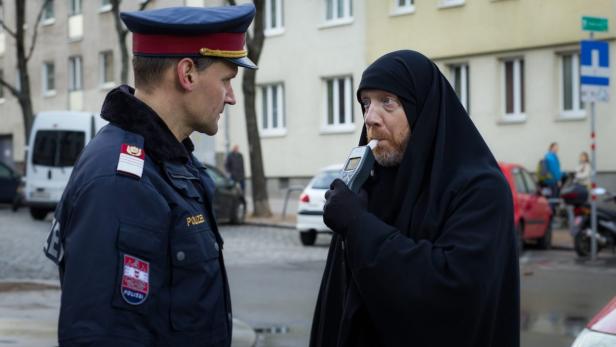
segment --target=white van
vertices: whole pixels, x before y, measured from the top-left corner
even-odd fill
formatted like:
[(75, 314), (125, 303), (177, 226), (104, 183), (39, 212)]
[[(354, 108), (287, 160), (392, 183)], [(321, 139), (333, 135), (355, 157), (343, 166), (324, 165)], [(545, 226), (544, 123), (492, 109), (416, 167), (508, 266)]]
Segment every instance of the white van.
[(64, 189), (68, 181), (75, 163), (84, 147), (107, 122), (95, 114), (84, 112), (62, 111), (39, 112), (34, 119), (29, 140), (26, 165), (25, 204), (29, 206), (31, 215), (34, 219), (41, 220), (45, 219), (48, 213), (53, 211), (60, 200)]

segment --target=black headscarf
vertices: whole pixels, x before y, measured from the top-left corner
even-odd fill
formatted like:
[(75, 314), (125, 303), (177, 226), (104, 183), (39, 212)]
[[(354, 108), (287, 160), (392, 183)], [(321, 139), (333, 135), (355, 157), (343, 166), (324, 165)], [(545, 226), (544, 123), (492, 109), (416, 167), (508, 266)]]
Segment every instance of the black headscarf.
[[(444, 216), (439, 214), (444, 193), (471, 175), (478, 175), (487, 170), (501, 174), (497, 163), (450, 85), (434, 63), (418, 52), (406, 50), (392, 52), (381, 57), (368, 67), (363, 74), (357, 93), (358, 101), (361, 90), (376, 89), (395, 94), (401, 101), (412, 132), (401, 164), (394, 168), (384, 168), (376, 164), (376, 178), (371, 184), (370, 210), (414, 239), (433, 239)], [(364, 125), (360, 144), (366, 144), (366, 129)]]

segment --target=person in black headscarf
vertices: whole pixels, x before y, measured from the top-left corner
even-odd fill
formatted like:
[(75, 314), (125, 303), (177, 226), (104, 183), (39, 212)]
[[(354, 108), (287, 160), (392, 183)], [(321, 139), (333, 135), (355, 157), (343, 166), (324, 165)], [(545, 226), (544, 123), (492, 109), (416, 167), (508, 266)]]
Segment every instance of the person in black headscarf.
[(349, 190), (341, 180), (335, 180), (326, 194), (324, 221), (334, 232), (315, 310), (310, 347), (381, 346), (496, 346), (500, 347), (519, 346), (519, 272), (513, 220), (513, 203), (510, 189), (493, 156), (447, 81), (432, 61), (415, 51), (396, 51), (379, 58), (363, 72), (357, 95), (363, 110), (365, 122), (360, 145), (374, 139), (380, 140), (374, 151), (376, 162), (372, 176), (364, 186), (368, 202)]

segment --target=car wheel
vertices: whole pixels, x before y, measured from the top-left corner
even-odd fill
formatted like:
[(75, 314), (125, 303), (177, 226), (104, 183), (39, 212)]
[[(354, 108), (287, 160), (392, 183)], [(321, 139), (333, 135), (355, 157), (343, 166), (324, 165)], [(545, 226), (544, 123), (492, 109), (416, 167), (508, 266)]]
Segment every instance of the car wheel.
[(309, 246), (314, 245), (315, 242), (317, 237), (317, 234), (315, 230), (309, 230), (307, 231), (300, 231), (299, 235), (301, 243), (305, 246)]
[(552, 244), (552, 224), (553, 223), (549, 222), (544, 234), (544, 236), (538, 239), (538, 246), (540, 249), (547, 250), (551, 248)]
[(233, 224), (237, 225), (242, 224), (245, 222), (246, 210), (246, 205), (244, 202), (238, 201), (240, 202), (236, 203), (231, 215), (230, 221), (232, 225)]
[(30, 208), (30, 213), (33, 219), (38, 220), (44, 220), (46, 217), (49, 211), (47, 209), (41, 208)]

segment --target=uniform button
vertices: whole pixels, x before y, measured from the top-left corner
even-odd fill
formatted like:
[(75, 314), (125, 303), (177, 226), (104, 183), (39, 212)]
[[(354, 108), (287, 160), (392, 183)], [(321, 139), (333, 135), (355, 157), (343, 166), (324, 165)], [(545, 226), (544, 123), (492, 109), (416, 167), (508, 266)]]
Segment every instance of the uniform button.
[(176, 254), (176, 259), (179, 261), (183, 261), (185, 258), (185, 253), (182, 251), (178, 251)]
[(214, 246), (216, 251), (218, 252), (219, 250), (219, 246), (217, 242), (214, 242)]

